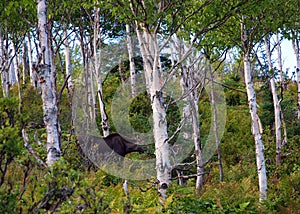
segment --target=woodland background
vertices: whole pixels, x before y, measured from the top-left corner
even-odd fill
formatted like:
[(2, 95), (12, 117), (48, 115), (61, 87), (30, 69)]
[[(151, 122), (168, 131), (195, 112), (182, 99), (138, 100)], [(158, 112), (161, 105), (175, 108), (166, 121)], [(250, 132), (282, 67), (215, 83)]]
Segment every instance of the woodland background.
[[(200, 1), (125, 1), (121, 0), (95, 1), (64, 0), (58, 1), (0, 0), (0, 69), (1, 73), (0, 116), (0, 213), (82, 213), (279, 213), (297, 213), (300, 209), (300, 25), (299, 15), (300, 2), (295, 0), (283, 1), (212, 0)], [(227, 110), (225, 132), (217, 141), (218, 149), (210, 160), (200, 167), (196, 163), (202, 155), (190, 153), (179, 171), (168, 169), (173, 180), (169, 183), (164, 196), (154, 179), (145, 181), (128, 181), (128, 189), (124, 191), (123, 180), (98, 169), (81, 151), (74, 129), (72, 118), (72, 97), (76, 87), (75, 80), (83, 75), (89, 82), (96, 81), (95, 88), (86, 88), (92, 119), (96, 121), (102, 136), (116, 132), (111, 116), (111, 102), (117, 89), (136, 74), (159, 73), (153, 82), (160, 82), (171, 76), (175, 76), (185, 83), (181, 90), (187, 92), (190, 104), (197, 107), (193, 128), (198, 126), (195, 141), (201, 152), (201, 145), (205, 144), (211, 125), (218, 129), (218, 124), (214, 124), (214, 105), (211, 101), (211, 94), (204, 90), (206, 85), (197, 83), (197, 78), (220, 85), (224, 88)], [(117, 62), (115, 67), (105, 71), (98, 62), (101, 58), (100, 51), (113, 46), (122, 39), (127, 40), (128, 55), (132, 46), (142, 46), (141, 41), (153, 42), (153, 60), (144, 55), (136, 57), (125, 56), (126, 60)], [(139, 133), (147, 132), (151, 128), (148, 123), (155, 100), (149, 91), (141, 93), (136, 92), (134, 101), (130, 105), (130, 123)], [(176, 133), (181, 118), (175, 105), (163, 110), (166, 114), (167, 138)], [(288, 54), (298, 62), (289, 72), (282, 69), (281, 40), (292, 42), (294, 53)], [(160, 57), (155, 37), (163, 34), (174, 43), (174, 56)], [(154, 139), (146, 154), (129, 154), (129, 159), (151, 159), (160, 140)], [(265, 177), (255, 162), (262, 156), (265, 169)], [(185, 52), (190, 46), (196, 50), (197, 56), (185, 56)], [(193, 72), (194, 61), (200, 65), (209, 65), (209, 69), (199, 69)], [(138, 44), (130, 44), (130, 38), (135, 35), (140, 36)], [(159, 61), (159, 65), (148, 70), (150, 62)], [(216, 74), (222, 79), (213, 81)], [(92, 70), (90, 64), (96, 66)]]

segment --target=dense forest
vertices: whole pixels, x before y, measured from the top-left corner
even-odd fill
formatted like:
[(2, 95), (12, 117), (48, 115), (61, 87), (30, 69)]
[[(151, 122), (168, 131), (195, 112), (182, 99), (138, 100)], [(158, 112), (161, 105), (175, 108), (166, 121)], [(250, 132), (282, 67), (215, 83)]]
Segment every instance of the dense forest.
[[(89, 0), (85, 1), (73, 0), (0, 0), (0, 127), (0, 213), (300, 213), (300, 1), (296, 0), (189, 0), (136, 0)], [(284, 70), (284, 61), (286, 57), (294, 59), (295, 64)], [(287, 54), (282, 47), (283, 41), (291, 44), (292, 49)]]

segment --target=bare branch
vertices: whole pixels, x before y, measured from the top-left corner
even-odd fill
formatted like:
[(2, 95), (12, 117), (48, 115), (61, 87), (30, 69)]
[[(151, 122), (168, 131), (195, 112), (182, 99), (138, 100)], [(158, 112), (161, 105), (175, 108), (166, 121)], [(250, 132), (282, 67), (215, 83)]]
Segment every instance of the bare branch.
[(26, 149), (27, 149), (29, 153), (31, 153), (34, 158), (36, 159), (39, 164), (45, 168), (47, 168), (47, 166), (45, 162), (38, 156), (29, 143), (28, 135), (27, 134), (25, 130), (26, 129), (22, 129), (22, 134), (24, 141), (24, 145)]

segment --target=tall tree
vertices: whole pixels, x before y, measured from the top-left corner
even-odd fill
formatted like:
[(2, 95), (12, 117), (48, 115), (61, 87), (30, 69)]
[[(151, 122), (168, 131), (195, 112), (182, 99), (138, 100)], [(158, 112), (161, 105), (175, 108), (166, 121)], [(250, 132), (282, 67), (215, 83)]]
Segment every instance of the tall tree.
[(244, 66), (244, 71), (245, 83), (247, 92), (248, 102), (251, 118), (252, 123), (251, 128), (255, 143), (256, 155), (256, 160), (258, 176), (259, 184), (259, 192), (260, 190), (259, 200), (262, 201), (267, 199), (267, 178), (265, 161), (264, 154), (264, 148), (262, 138), (262, 125), (259, 116), (258, 117), (256, 94), (254, 87), (253, 76), (251, 65), (251, 60), (250, 56), (253, 46), (253, 41), (251, 41), (251, 37), (248, 32), (249, 32), (249, 27), (246, 23), (247, 19), (243, 14), (241, 22), (241, 36), (243, 56)]
[[(94, 63), (94, 71), (93, 73), (96, 79), (97, 85), (97, 94), (100, 108), (101, 120), (101, 125), (104, 137), (107, 137), (109, 134), (109, 123), (108, 116), (106, 112), (103, 96), (102, 84), (101, 71), (101, 49), (102, 41), (100, 25), (100, 8), (95, 6), (94, 11), (94, 30), (93, 47), (94, 53), (93, 57)], [(96, 5), (100, 4), (98, 3), (100, 2), (96, 1)]]
[(37, 8), (40, 49), (39, 61), (35, 68), (38, 76), (40, 85), (41, 85), (43, 106), (44, 115), (43, 117), (46, 129), (47, 137), (47, 165), (49, 166), (53, 165), (55, 161), (59, 160), (61, 153), (59, 132), (58, 117), (58, 110), (56, 100), (56, 92), (54, 80), (51, 76), (51, 59), (49, 43), (49, 32), (47, 26), (47, 4), (46, 0), (38, 0)]
[(297, 104), (298, 108), (297, 115), (298, 120), (300, 120), (300, 33), (296, 31), (292, 31), (292, 44), (294, 52), (296, 59), (297, 66), (296, 69), (296, 79), (298, 91), (297, 94)]
[(280, 165), (281, 163), (281, 146), (282, 142), (281, 123), (281, 111), (280, 100), (279, 102), (275, 78), (275, 72), (272, 63), (271, 55), (272, 56), (270, 48), (270, 40), (268, 36), (265, 36), (264, 39), (265, 46), (268, 64), (268, 68), (270, 77), (270, 82), (272, 95), (274, 108), (275, 129), (276, 143), (276, 165)]

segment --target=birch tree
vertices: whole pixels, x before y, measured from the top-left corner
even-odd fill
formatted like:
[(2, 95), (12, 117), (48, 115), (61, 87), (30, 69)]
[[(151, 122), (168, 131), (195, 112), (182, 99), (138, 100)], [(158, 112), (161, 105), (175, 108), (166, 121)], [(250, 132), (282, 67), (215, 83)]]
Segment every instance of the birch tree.
[(267, 199), (267, 189), (268, 191), (267, 182), (266, 167), (265, 163), (264, 152), (264, 147), (262, 139), (262, 125), (259, 116), (258, 117), (256, 94), (254, 88), (251, 64), (251, 60), (250, 56), (251, 52), (253, 46), (252, 41), (249, 40), (249, 35), (248, 33), (249, 29), (246, 24), (246, 17), (242, 15), (241, 26), (241, 37), (243, 54), (244, 70), (245, 82), (247, 93), (248, 103), (250, 112), (251, 120), (251, 130), (255, 141), (256, 161), (259, 184), (259, 190), (260, 194), (259, 196), (259, 200), (262, 201)]
[(47, 160), (46, 162), (48, 166), (53, 165), (55, 161), (59, 160), (61, 153), (59, 132), (58, 117), (58, 111), (56, 103), (55, 83), (53, 78), (51, 78), (51, 65), (49, 41), (49, 33), (47, 27), (47, 9), (46, 0), (38, 0), (37, 8), (38, 22), (40, 49), (39, 61), (35, 68), (38, 76), (41, 87), (42, 93), (43, 109), (44, 115), (43, 117), (46, 129), (47, 139)]
[(28, 56), (29, 68), (30, 82), (32, 86), (36, 88), (38, 84), (38, 82), (36, 74), (33, 69), (33, 62), (32, 51), (33, 51), (31, 43), (31, 37), (30, 32), (27, 33), (28, 49)]
[[(105, 107), (103, 96), (102, 84), (101, 71), (101, 46), (102, 40), (100, 32), (100, 8), (95, 6), (94, 11), (95, 11), (94, 30), (93, 46), (94, 54), (94, 72), (93, 72), (96, 79), (97, 85), (97, 93), (100, 109), (101, 121), (101, 125), (103, 133), (103, 136), (106, 137), (109, 135), (109, 123), (108, 116), (106, 112)], [(99, 3), (97, 0), (96, 4), (98, 5)]]
[(297, 117), (299, 121), (300, 119), (300, 41), (299, 36), (300, 38), (300, 33), (296, 32), (297, 31), (292, 31), (292, 45), (296, 59), (297, 66), (296, 69), (296, 79), (298, 91), (297, 92), (297, 108), (298, 106)]
[(132, 95), (133, 97), (137, 94), (136, 87), (136, 75), (135, 71), (134, 54), (134, 50), (132, 38), (131, 36), (130, 25), (126, 24), (126, 32), (127, 44), (128, 54), (130, 70), (130, 79)]
[(277, 89), (275, 79), (275, 74), (274, 69), (272, 64), (271, 55), (270, 44), (270, 40), (268, 36), (265, 36), (264, 39), (265, 46), (268, 63), (268, 67), (270, 76), (270, 82), (272, 95), (274, 108), (275, 129), (276, 143), (276, 165), (280, 165), (281, 163), (281, 146), (282, 142), (281, 123), (281, 108), (280, 103), (278, 97)]
[(5, 31), (5, 36), (3, 33), (2, 29), (2, 25), (0, 25), (0, 58), (1, 78), (2, 82), (3, 96), (6, 97), (10, 97), (10, 79), (9, 74), (10, 62), (8, 46), (7, 44), (4, 44), (4, 42), (8, 43), (6, 32), (8, 31)]

